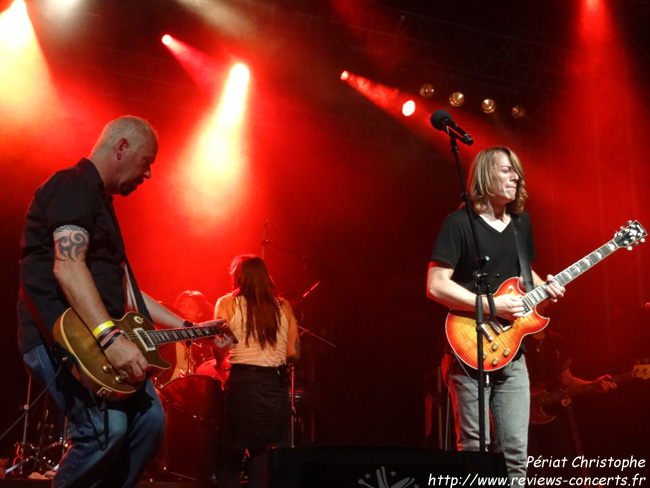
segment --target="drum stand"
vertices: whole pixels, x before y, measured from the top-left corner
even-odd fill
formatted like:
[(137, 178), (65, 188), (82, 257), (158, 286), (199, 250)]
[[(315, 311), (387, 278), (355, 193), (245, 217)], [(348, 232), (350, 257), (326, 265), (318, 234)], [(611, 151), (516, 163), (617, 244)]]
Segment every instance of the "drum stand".
[[(338, 347), (331, 342), (316, 334), (304, 327), (298, 326), (300, 336), (306, 335), (308, 339), (305, 343), (306, 347), (302, 349), (307, 351), (306, 358), (307, 389), (306, 402), (306, 407), (309, 424), (309, 438), (305, 445), (311, 446), (314, 442), (315, 438), (314, 432), (315, 428), (314, 407), (315, 383), (314, 350), (313, 339), (316, 339), (334, 348)], [(290, 363), (291, 374), (291, 447), (294, 447), (294, 429), (298, 416), (295, 410), (295, 402), (296, 392), (294, 383), (295, 379), (295, 367)], [(303, 315), (302, 321), (307, 322)]]
[[(16, 443), (16, 455), (13, 465), (5, 470), (5, 474), (8, 475), (15, 471), (14, 476), (21, 477), (25, 477), (34, 472), (42, 474), (48, 471), (55, 471), (59, 461), (55, 461), (51, 458), (56, 458), (60, 459), (64, 454), (67, 447), (67, 418), (64, 417), (63, 435), (56, 442), (48, 442), (52, 437), (53, 424), (48, 425), (49, 410), (48, 408), (48, 398), (46, 394), (43, 404), (43, 409), (40, 423), (38, 444), (36, 445), (27, 441), (27, 434), (29, 423), (29, 414), (25, 415), (23, 427), (23, 432), (22, 441)], [(32, 378), (28, 377), (27, 397), (26, 402), (21, 408), (25, 411), (31, 407)], [(61, 448), (61, 452), (60, 456), (52, 451), (57, 448)], [(50, 430), (48, 434), (47, 430), (49, 426)]]

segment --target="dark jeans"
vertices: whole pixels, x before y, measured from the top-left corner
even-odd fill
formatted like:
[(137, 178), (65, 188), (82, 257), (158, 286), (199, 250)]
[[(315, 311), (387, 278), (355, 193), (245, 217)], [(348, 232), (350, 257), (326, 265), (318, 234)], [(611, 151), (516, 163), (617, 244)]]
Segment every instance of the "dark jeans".
[[(143, 387), (123, 402), (108, 402), (105, 412), (99, 409), (87, 391), (65, 370), (62, 375), (49, 387), (49, 392), (68, 419), (70, 446), (60, 464), (53, 482), (53, 488), (100, 488), (133, 487), (157, 452), (163, 440), (165, 420), (163, 408), (151, 381), (147, 380)], [(27, 352), (23, 357), (27, 370), (34, 379), (44, 385), (48, 384), (55, 375), (56, 369), (45, 346), (40, 345)]]

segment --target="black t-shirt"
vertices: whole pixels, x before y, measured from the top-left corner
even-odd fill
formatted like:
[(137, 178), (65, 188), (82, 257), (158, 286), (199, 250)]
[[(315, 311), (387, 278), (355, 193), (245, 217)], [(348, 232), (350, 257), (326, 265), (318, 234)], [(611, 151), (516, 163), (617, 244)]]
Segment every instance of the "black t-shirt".
[[(451, 279), (470, 291), (476, 292), (473, 274), (478, 270), (477, 254), (466, 209), (462, 208), (448, 215), (442, 226), (430, 260), (444, 263), (455, 269)], [(485, 268), (489, 276), (490, 291), (495, 292), (505, 280), (520, 275), (520, 268), (512, 220), (501, 233), (485, 222), (476, 212), (471, 213), (474, 221), (482, 253), (490, 258)], [(535, 253), (530, 218), (527, 212), (523, 212), (519, 219), (523, 242), (527, 243), (527, 249), (528, 257), (531, 262), (535, 259)]]
[(106, 195), (103, 182), (93, 163), (85, 158), (76, 165), (58, 172), (37, 189), (26, 215), (21, 245), (20, 275), (21, 291), (18, 301), (19, 346), (22, 354), (44, 341), (39, 330), (39, 322), (51, 330), (57, 319), (69, 306), (53, 273), (54, 259), (53, 231), (61, 226), (70, 224), (82, 227), (89, 233), (89, 246), (86, 262), (102, 300), (109, 314), (114, 317), (122, 317), (125, 309), (123, 284), (124, 272), (122, 266), (125, 261), (125, 247), (112, 205), (112, 198)]

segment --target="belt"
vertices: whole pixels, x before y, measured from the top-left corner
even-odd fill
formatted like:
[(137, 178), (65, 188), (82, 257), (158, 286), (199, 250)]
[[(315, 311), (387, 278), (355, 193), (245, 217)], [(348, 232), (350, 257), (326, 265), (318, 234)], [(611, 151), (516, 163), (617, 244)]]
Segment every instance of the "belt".
[(277, 367), (272, 367), (256, 365), (234, 363), (236, 364), (231, 364), (231, 370), (251, 371), (264, 372), (278, 372), (284, 365)]

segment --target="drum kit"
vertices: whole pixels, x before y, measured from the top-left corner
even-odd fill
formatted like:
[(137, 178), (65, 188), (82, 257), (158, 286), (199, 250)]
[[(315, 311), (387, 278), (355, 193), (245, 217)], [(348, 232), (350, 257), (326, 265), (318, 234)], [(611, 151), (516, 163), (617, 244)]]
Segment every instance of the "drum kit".
[[(166, 414), (165, 436), (161, 449), (149, 468), (147, 474), (152, 481), (197, 481), (207, 486), (216, 484), (217, 440), (220, 413), (223, 397), (223, 387), (228, 376), (227, 365), (219, 364), (213, 356), (211, 346), (200, 343), (199, 342), (169, 344), (159, 349), (160, 355), (171, 364), (170, 368), (155, 377), (154, 382)], [(296, 387), (295, 372), (291, 367), (291, 384), (288, 391), (291, 401), (291, 447), (295, 445), (296, 432), (294, 427), (302, 424), (301, 410), (307, 406), (305, 390)]]
[(165, 435), (163, 445), (148, 471), (149, 478), (156, 481), (177, 480), (194, 480), (209, 484), (216, 483), (217, 435), (223, 392), (222, 386), (227, 378), (228, 370), (219, 368), (210, 346), (200, 343), (192, 342), (184, 343), (180, 342), (160, 347), (159, 354), (172, 366), (155, 377), (154, 382), (166, 414)]

